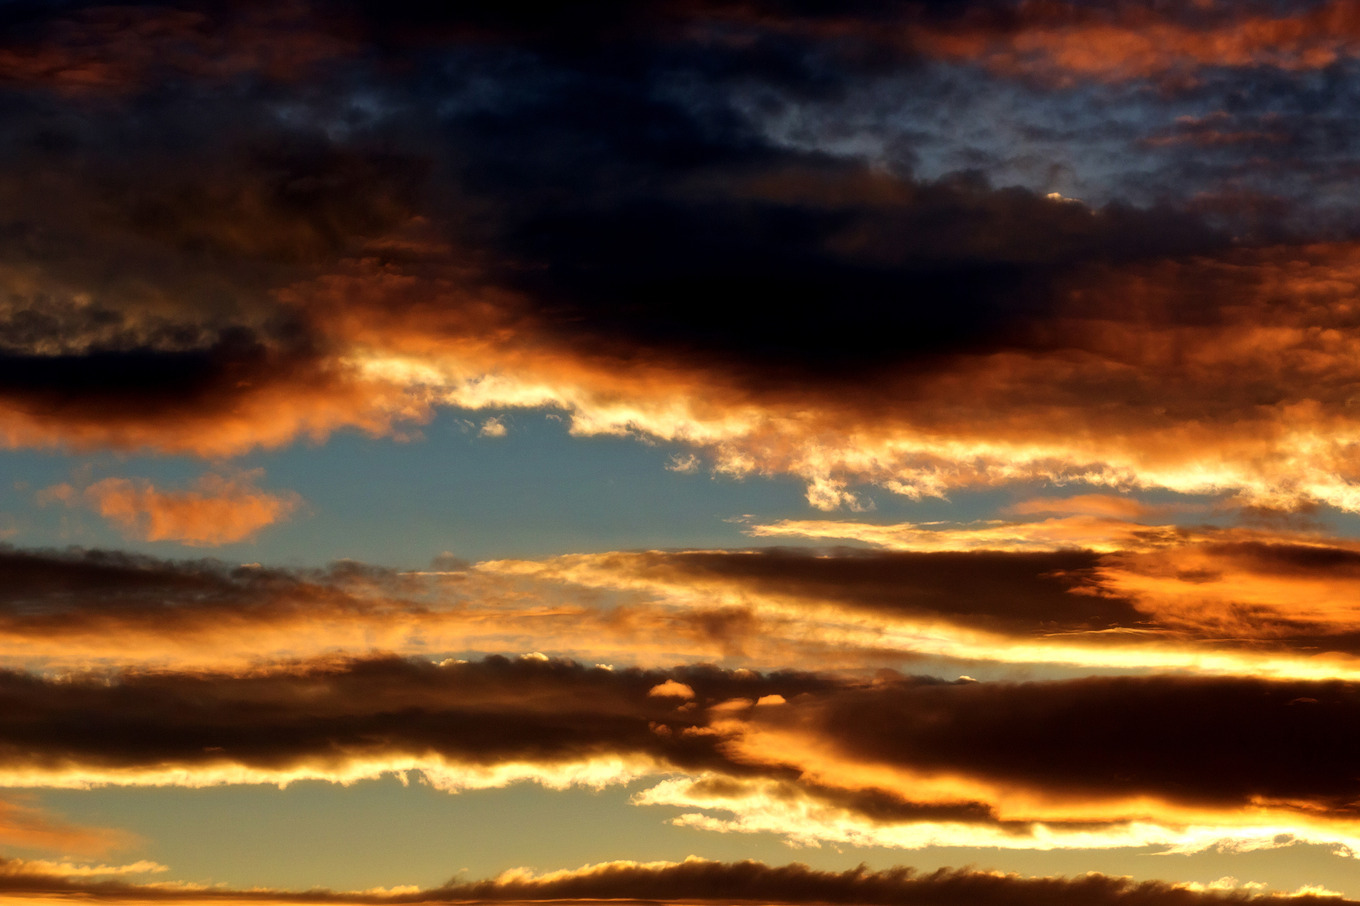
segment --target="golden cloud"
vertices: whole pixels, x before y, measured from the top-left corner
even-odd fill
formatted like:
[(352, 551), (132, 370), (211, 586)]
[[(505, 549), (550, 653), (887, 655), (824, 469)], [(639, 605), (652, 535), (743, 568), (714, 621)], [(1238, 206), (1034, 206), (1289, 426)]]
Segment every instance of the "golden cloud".
[(173, 541), (192, 546), (213, 546), (246, 540), (265, 527), (284, 520), (300, 506), (301, 498), (294, 493), (275, 494), (258, 489), (255, 482), (264, 475), (262, 468), (228, 475), (208, 473), (198, 479), (190, 490), (159, 490), (150, 481), (108, 477), (79, 491), (67, 483), (39, 491), (39, 500), (57, 500), (70, 504), (79, 500), (122, 529), (127, 535), (146, 541)]

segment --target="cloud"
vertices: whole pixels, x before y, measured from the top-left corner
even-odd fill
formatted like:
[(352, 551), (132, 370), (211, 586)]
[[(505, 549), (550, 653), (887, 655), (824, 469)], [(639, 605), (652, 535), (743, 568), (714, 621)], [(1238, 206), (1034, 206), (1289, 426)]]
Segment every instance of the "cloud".
[(1360, 53), (1360, 23), (1347, 0), (1330, 0), (1272, 14), (1269, 7), (1244, 4), (1228, 8), (1185, 4), (1162, 8), (1123, 2), (1100, 9), (1065, 3), (998, 8), (989, 12), (982, 4), (951, 23), (921, 26), (913, 35), (913, 47), (927, 55), (978, 63), (1006, 76), (1025, 76), (1068, 87), (1085, 78), (1113, 82), (1148, 79), (1173, 86), (1194, 83), (1202, 70), (1220, 67), (1248, 68), (1273, 67), (1288, 71), (1319, 70)]
[(738, 551), (625, 552), (572, 555), (541, 561), (490, 561), (478, 570), (540, 583), (543, 592), (573, 586), (632, 597), (629, 613), (688, 612), (691, 622), (671, 624), (682, 633), (701, 632), (754, 665), (783, 656), (837, 670), (875, 663), (909, 664), (914, 657), (934, 657), (981, 663), (1115, 670), (1190, 670), (1201, 674), (1353, 679), (1360, 675), (1352, 543), (1326, 536), (1242, 528), (1184, 527), (1105, 520), (1076, 523), (1090, 538), (1071, 533), (1071, 522), (1055, 537), (1052, 519), (1039, 522), (927, 527), (846, 523), (789, 523), (788, 533), (867, 538), (906, 550), (779, 548)]
[[(1266, 904), (1297, 902), (1277, 895), (1137, 881), (1092, 873), (1077, 878), (1043, 877), (949, 869), (921, 873), (905, 866), (874, 872), (862, 867), (842, 872), (817, 871), (799, 863), (775, 867), (756, 862), (719, 863), (691, 857), (682, 862), (609, 862), (540, 875), (513, 869), (494, 879), (407, 892), (354, 892), (208, 889), (165, 885), (136, 885), (118, 881), (92, 882), (45, 871), (45, 867), (12, 860), (0, 864), (0, 888), (13, 896), (34, 898), (45, 895), (67, 901), (74, 896), (90, 902), (161, 902), (191, 904), (229, 902), (272, 904), (373, 904), (579, 901), (588, 904), (637, 899), (661, 903), (700, 903), (721, 906), (753, 901), (795, 904), (809, 903), (919, 906), (1039, 904), (1098, 906), (1210, 906), (1248, 902)], [(1333, 898), (1326, 903), (1348, 906), (1352, 901)]]
[[(238, 674), (190, 672), (104, 674), (46, 679), (0, 672), (0, 781), (9, 786), (79, 788), (109, 784), (201, 787), (230, 783), (347, 782), (413, 771), (438, 788), (453, 791), (531, 781), (553, 788), (617, 784), (666, 775), (634, 801), (706, 810), (676, 819), (712, 831), (763, 831), (806, 843), (825, 841), (878, 846), (980, 845), (1019, 848), (1157, 846), (1196, 850), (1224, 841), (1253, 846), (1279, 845), (1284, 838), (1360, 847), (1353, 811), (1354, 781), (1348, 759), (1360, 704), (1350, 683), (1169, 676), (1016, 683), (951, 682), (883, 673), (873, 680), (686, 666), (666, 671), (592, 668), (545, 658), (434, 663), (393, 659), (333, 660), (280, 666)], [(665, 682), (684, 683), (696, 694), (684, 707), (649, 692)]]
[(493, 417), (485, 420), (478, 432), (479, 436), (498, 438), (506, 436), (508, 430), (501, 418)]
[[(369, 57), (343, 55), (298, 75), (312, 92), (267, 77), (256, 92), (221, 92), (212, 74), (180, 78), (173, 90), (134, 101), (156, 107), (139, 130), (126, 127), (129, 97), (77, 108), (60, 94), (26, 92), (0, 150), (9, 177), (0, 188), (17, 224), (0, 266), (8, 291), (0, 312), (0, 443), (225, 456), (350, 429), (408, 437), (441, 406), (560, 409), (576, 434), (631, 434), (674, 442), (724, 475), (791, 474), (803, 480), (816, 507), (868, 507), (869, 486), (914, 497), (1016, 482), (1081, 482), (1109, 489), (1240, 495), (1251, 505), (1359, 507), (1350, 456), (1355, 352), (1344, 325), (1356, 254), (1352, 242), (1232, 243), (1242, 225), (1222, 211), (1198, 214), (1192, 186), (1179, 184), (1160, 204), (1079, 203), (964, 171), (923, 176), (895, 163), (780, 142), (746, 107), (747, 84), (790, 99), (809, 84), (809, 58), (838, 73), (874, 69), (846, 49), (863, 10), (831, 16), (777, 6), (786, 22), (705, 7), (596, 10), (597, 32), (576, 21), (554, 35), (478, 7), (444, 14), (360, 8), (351, 34), (379, 41)], [(1065, 30), (1147, 25), (1129, 5), (1107, 13), (985, 7), (960, 15), (903, 11), (897, 34), (982, 34), (1001, 42)], [(1318, 12), (1262, 19), (1231, 41), (1224, 11), (1158, 13), (1213, 46), (1280, 41), (1310, 60), (1312, 27), (1350, 21), (1326, 4)], [(749, 29), (798, 65), (761, 69), (720, 39), (724, 29)], [(12, 40), (25, 47), (101, 14), (33, 14)], [(266, 28), (297, 39), (333, 35), (304, 12)], [(946, 41), (882, 61), (894, 78), (920, 79), (919, 56)], [(440, 77), (379, 63), (399, 45)], [(120, 19), (107, 39), (69, 40), (70, 46), (134, 45)], [(531, 65), (514, 63), (520, 42), (542, 49)], [(585, 53), (602, 42), (639, 53)]]
[[(906, 552), (930, 563), (933, 575), (944, 575), (943, 566), (952, 559), (967, 563), (966, 556), (954, 551), (978, 551), (978, 565), (994, 559), (1027, 570), (1026, 560), (1002, 552), (1075, 549), (1102, 552), (1082, 568), (1066, 568), (1041, 577), (1073, 608), (1097, 608), (1097, 602), (1077, 601), (1068, 595), (1098, 598), (1111, 612), (1106, 629), (1123, 628), (1217, 643), (1243, 642), (1257, 649), (1277, 647), (1297, 652), (1354, 651), (1360, 613), (1355, 608), (1358, 551), (1350, 540), (1303, 532), (1145, 524), (1105, 518), (1065, 517), (1033, 523), (985, 523), (960, 526), (789, 521), (752, 528), (756, 535), (854, 539)], [(1049, 626), (1054, 633), (1100, 631), (1100, 626), (1060, 628), (1060, 617)], [(1003, 580), (1021, 588), (1019, 575)], [(1063, 611), (1059, 602), (1050, 610), (1055, 617)], [(841, 559), (853, 572), (852, 559)]]
[(1174, 540), (1180, 530), (1173, 526), (1150, 526), (1104, 515), (1079, 515), (1050, 518), (1039, 522), (1011, 522), (988, 520), (966, 525), (896, 523), (887, 524), (826, 520), (789, 520), (750, 526), (750, 535), (764, 538), (795, 537), (852, 540), (892, 549), (921, 552), (965, 551), (969, 550), (990, 551), (1113, 550), (1143, 547)]
[(1082, 494), (1062, 498), (1046, 497), (1032, 498), (1015, 503), (1006, 508), (1006, 512), (1021, 515), (1047, 514), (1104, 517), (1115, 519), (1133, 519), (1151, 514), (1155, 509), (1132, 498), (1102, 494)]
[(94, 864), (37, 860), (4, 859), (0, 863), (0, 876), (47, 875), (56, 878), (80, 878), (155, 873), (167, 871), (167, 866), (147, 860), (121, 865)]
[(8, 44), (0, 53), (0, 83), (9, 88), (43, 89), (83, 99), (122, 95), (148, 89), (158, 77), (183, 76), (214, 81), (253, 76), (292, 80), (325, 61), (354, 51), (339, 35), (321, 32), (310, 19), (307, 4), (290, 2), (276, 6), (265, 12), (242, 4), (225, 4), (212, 8), (144, 8), (139, 15), (121, 7), (91, 4), (82, 9), (56, 8), (57, 16), (35, 29), (30, 21), (28, 39)]
[[(1310, 533), (1117, 523), (1126, 544), (1092, 550), (1052, 544), (1049, 523), (1039, 522), (1033, 550), (969, 549), (969, 527), (958, 529), (960, 547), (932, 543), (928, 550), (780, 548), (725, 551), (620, 552), (572, 555), (537, 561), (491, 561), (450, 570), (402, 571), (344, 561), (322, 570), (292, 570), (76, 550), (60, 552), (0, 549), (0, 657), (6, 665), (43, 670), (125, 667), (241, 669), (273, 660), (382, 653), (445, 657), (469, 651), (512, 655), (534, 650), (595, 662), (663, 666), (719, 660), (765, 670), (796, 662), (815, 669), (854, 671), (886, 665), (967, 672), (1027, 665), (1044, 669), (1191, 670), (1211, 674), (1311, 678), (1360, 676), (1360, 630), (1354, 545)], [(1024, 537), (1025, 523), (1011, 523), (1008, 537)]]
[[(78, 825), (65, 821), (41, 808), (29, 804), (21, 799), (0, 799), (0, 844), (10, 847), (34, 848), (67, 854), (98, 855), (126, 847), (136, 840), (134, 835), (117, 829)], [(44, 870), (56, 871), (62, 867), (42, 862)], [(72, 867), (65, 873), (78, 874), (80, 869)], [(144, 862), (138, 865), (150, 865)]]
[(538, 649), (584, 660), (660, 666), (729, 658), (772, 669), (790, 661), (855, 668), (904, 655), (883, 650), (872, 638), (866, 648), (819, 638), (817, 622), (761, 618), (746, 607), (676, 607), (652, 593), (625, 593), (603, 597), (578, 583), (465, 564), (426, 571), (401, 571), (346, 561), (312, 570), (233, 565), (209, 560), (177, 561), (99, 550), (34, 551), (0, 547), (0, 655), (5, 665), (38, 670), (78, 670), (93, 666), (240, 669), (273, 661), (329, 655), (389, 653), (443, 657), (469, 651), (512, 654)]
[(694, 698), (695, 694), (693, 689), (687, 685), (673, 680), (668, 680), (651, 688), (648, 692), (648, 696), (688, 699)]
[(621, 898), (666, 901), (729, 902), (758, 900), (780, 903), (810, 902), (883, 904), (1018, 903), (1161, 903), (1190, 903), (1211, 895), (1200, 892), (1191, 897), (1185, 888), (1158, 883), (1143, 883), (1091, 874), (1076, 879), (1027, 877), (1011, 874), (945, 870), (919, 873), (904, 867), (874, 873), (862, 867), (843, 872), (816, 871), (800, 864), (774, 867), (754, 862), (722, 863), (692, 858), (679, 863), (614, 862), (538, 876), (510, 871), (490, 883), (451, 886), (447, 891), (474, 894), (469, 899)]
[[(677, 711), (674, 700), (647, 694), (668, 680), (691, 687), (702, 705), (781, 693), (791, 695), (836, 684), (833, 679), (787, 672), (769, 676), (697, 666), (658, 671), (593, 669), (541, 657), (436, 663), (395, 659), (325, 660), (238, 674), (166, 672), (60, 680), (8, 672), (0, 678), (10, 720), (0, 755), (0, 777), (7, 786), (86, 787), (103, 783), (200, 786), (248, 782), (284, 783), (311, 778), (343, 782), (409, 770), (423, 772), (434, 785), (450, 789), (496, 786), (527, 779), (553, 786), (613, 784), (656, 771), (715, 764), (742, 773), (716, 750), (713, 736), (688, 730), (705, 724), (704, 710)], [(69, 723), (77, 713), (96, 716)]]
[(265, 527), (284, 520), (301, 505), (301, 498), (294, 493), (274, 494), (259, 489), (254, 483), (264, 475), (262, 469), (228, 475), (209, 473), (199, 478), (190, 491), (162, 491), (145, 479), (106, 478), (79, 491), (64, 483), (39, 492), (39, 500), (58, 500), (70, 504), (78, 499), (118, 526), (128, 535), (146, 541), (174, 541), (193, 546), (212, 546), (247, 540)]

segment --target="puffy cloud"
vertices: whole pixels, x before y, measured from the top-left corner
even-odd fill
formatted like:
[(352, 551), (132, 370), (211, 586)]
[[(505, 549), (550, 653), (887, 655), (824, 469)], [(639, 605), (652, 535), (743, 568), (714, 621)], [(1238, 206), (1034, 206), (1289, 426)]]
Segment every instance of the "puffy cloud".
[(649, 696), (689, 699), (694, 698), (695, 692), (689, 685), (672, 680), (668, 680), (651, 688), (648, 692)]
[(230, 475), (209, 473), (201, 477), (189, 491), (159, 490), (149, 481), (110, 477), (94, 483), (79, 492), (70, 485), (63, 484), (39, 491), (39, 498), (74, 502), (78, 492), (81, 500), (133, 537), (149, 541), (175, 541), (193, 546), (212, 546), (248, 539), (267, 526), (286, 519), (302, 502), (295, 493), (274, 494), (259, 489), (255, 483), (264, 473), (258, 470)]

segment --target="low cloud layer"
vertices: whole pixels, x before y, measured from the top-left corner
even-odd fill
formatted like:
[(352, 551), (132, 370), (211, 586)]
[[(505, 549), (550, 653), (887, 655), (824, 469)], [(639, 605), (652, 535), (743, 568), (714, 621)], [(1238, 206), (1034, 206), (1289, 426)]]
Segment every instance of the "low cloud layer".
[(575, 901), (587, 904), (637, 899), (660, 903), (701, 903), (719, 906), (756, 901), (783, 904), (899, 904), (913, 906), (1044, 904), (1094, 906), (1184, 906), (1255, 903), (1259, 904), (1320, 903), (1348, 906), (1354, 901), (1314, 894), (1264, 895), (1258, 892), (1197, 890), (1191, 887), (1090, 874), (1079, 878), (1029, 877), (1012, 874), (943, 870), (921, 873), (908, 868), (873, 873), (862, 868), (839, 873), (817, 871), (800, 864), (768, 866), (755, 862), (721, 863), (692, 858), (679, 863), (612, 862), (538, 876), (522, 871), (510, 871), (495, 879), (408, 892), (347, 893), (318, 890), (303, 892), (141, 885), (122, 882), (76, 880), (35, 863), (0, 862), (0, 890), (25, 902), (108, 902), (313, 904), (394, 904)]
[[(634, 801), (689, 809), (677, 822), (718, 831), (764, 831), (806, 843), (826, 841), (912, 848), (939, 844), (1034, 848), (1153, 845), (1195, 850), (1221, 843), (1258, 847), (1304, 840), (1360, 849), (1360, 831), (1351, 806), (1358, 792), (1349, 761), (1360, 719), (1360, 702), (1349, 683), (1177, 677), (1096, 678), (1038, 683), (951, 682), (883, 673), (873, 680), (697, 667), (668, 670), (610, 669), (530, 657), (437, 663), (392, 659), (305, 663), (245, 673), (152, 673), (42, 679), (16, 673), (0, 674), (0, 779), (8, 787), (84, 787), (101, 784), (202, 786), (316, 779), (342, 783), (407, 771), (449, 791), (532, 781), (551, 787), (619, 784), (646, 777), (662, 780)], [(690, 696), (653, 694), (669, 683), (688, 689)]]

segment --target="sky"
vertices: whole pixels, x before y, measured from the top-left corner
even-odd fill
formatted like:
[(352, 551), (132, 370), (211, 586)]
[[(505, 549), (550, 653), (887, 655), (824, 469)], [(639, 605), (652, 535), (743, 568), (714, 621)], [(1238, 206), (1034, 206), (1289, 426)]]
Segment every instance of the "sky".
[(0, 1), (0, 900), (24, 904), (360, 904), (594, 902), (856, 906), (1213, 906), (1249, 903), (1360, 903), (1360, 1), (1354, 0), (917, 0), (589, 0), (546, 10), (516, 1)]

